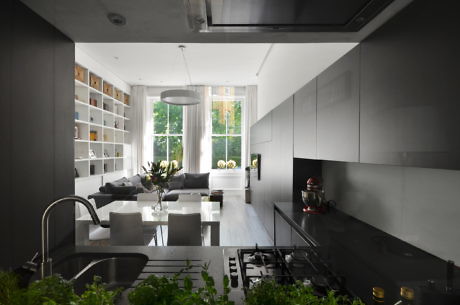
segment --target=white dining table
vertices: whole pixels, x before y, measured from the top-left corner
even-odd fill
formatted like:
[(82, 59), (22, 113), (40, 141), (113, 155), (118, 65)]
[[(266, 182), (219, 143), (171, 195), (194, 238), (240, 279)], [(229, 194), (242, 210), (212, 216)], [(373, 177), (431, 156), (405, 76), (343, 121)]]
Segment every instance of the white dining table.
[[(96, 210), (101, 223), (108, 225), (110, 212), (127, 213), (140, 212), (142, 216), (143, 225), (148, 226), (159, 226), (168, 225), (168, 214), (182, 214), (201, 213), (201, 218), (202, 226), (210, 226), (210, 242), (211, 246), (220, 246), (220, 203), (216, 201), (186, 202), (172, 201), (162, 201), (163, 211), (159, 213), (154, 209), (156, 204), (148, 201), (114, 201)], [(93, 223), (89, 213), (76, 219), (76, 245), (89, 245), (89, 226)]]

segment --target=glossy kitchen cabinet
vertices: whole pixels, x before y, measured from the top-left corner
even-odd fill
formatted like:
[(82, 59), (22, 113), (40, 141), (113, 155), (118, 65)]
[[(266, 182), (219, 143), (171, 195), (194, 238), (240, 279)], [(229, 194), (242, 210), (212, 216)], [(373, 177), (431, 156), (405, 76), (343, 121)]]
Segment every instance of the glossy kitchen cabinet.
[(291, 244), (292, 246), (303, 247), (307, 247), (311, 245), (307, 242), (305, 240), (296, 230), (292, 228), (291, 233)]
[(291, 226), (281, 217), (279, 213), (275, 212), (274, 214), (275, 230), (275, 246), (290, 246), (291, 244)]
[(250, 129), (250, 134), (251, 144), (257, 144), (265, 142), (271, 141), (271, 136), (272, 128), (271, 124), (272, 118), (272, 112), (270, 112), (267, 114), (253, 125)]
[(258, 216), (264, 225), (271, 238), (274, 238), (274, 233), (273, 205), (275, 201), (281, 201), (292, 200), (293, 166), (293, 97), (291, 96), (268, 114), (260, 121), (251, 127), (251, 153), (257, 153), (261, 154), (261, 180), (257, 179), (256, 175), (251, 175), (251, 201)]
[(272, 140), (269, 145), (268, 159), (262, 156), (262, 165), (264, 161), (267, 166), (267, 171), (263, 179), (268, 179), (267, 184), (269, 188), (269, 197), (264, 215), (264, 223), (272, 238), (273, 238), (273, 205), (274, 201), (287, 201), (292, 200), (293, 162), (293, 96), (291, 96), (272, 111)]
[(318, 76), (317, 85), (317, 159), (354, 162), (359, 162), (359, 85), (360, 75), (359, 62), (360, 50), (358, 45)]
[[(460, 111), (460, 95), (458, 75), (460, 64), (458, 57), (460, 53), (460, 42), (457, 38), (460, 21), (455, 10), (448, 11), (434, 2), (423, 1), (402, 11), (398, 17), (391, 20), (361, 43), (361, 120), (360, 161), (364, 163), (390, 164), (408, 166), (454, 169), (460, 169), (460, 129), (459, 125)], [(430, 11), (430, 22), (423, 22), (423, 15)]]
[(315, 78), (294, 94), (294, 158), (316, 159), (317, 155), (316, 148), (316, 134), (317, 90), (317, 78)]

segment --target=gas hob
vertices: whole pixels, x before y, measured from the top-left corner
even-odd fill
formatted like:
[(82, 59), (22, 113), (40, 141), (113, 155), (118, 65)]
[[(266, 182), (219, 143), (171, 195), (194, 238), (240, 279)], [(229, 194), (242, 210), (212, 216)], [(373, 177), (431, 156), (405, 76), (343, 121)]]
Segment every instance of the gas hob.
[(312, 287), (315, 294), (319, 296), (325, 296), (329, 290), (334, 290), (342, 294), (348, 294), (345, 288), (345, 279), (334, 274), (327, 266), (313, 248), (309, 247), (258, 247), (257, 244), (255, 248), (228, 248), (224, 249), (224, 272), (230, 279), (232, 299), (243, 298), (247, 291), (259, 282), (266, 279), (273, 280), (278, 283), (283, 284), (292, 284), (298, 281), (302, 282), (304, 285)]

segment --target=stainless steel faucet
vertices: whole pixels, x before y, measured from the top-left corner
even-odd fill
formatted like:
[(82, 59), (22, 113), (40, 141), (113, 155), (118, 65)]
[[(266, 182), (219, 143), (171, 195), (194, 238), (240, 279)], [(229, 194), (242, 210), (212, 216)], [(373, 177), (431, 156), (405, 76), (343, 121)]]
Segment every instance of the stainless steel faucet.
[(52, 210), (55, 206), (65, 202), (73, 202), (71, 203), (79, 202), (83, 204), (87, 209), (95, 225), (100, 225), (100, 220), (95, 210), (89, 201), (79, 196), (73, 195), (58, 199), (47, 206), (42, 215), (41, 226), (41, 245), (42, 251), (41, 268), (41, 277), (42, 279), (47, 276), (52, 274), (52, 260), (49, 256), (49, 235), (48, 229), (49, 217)]

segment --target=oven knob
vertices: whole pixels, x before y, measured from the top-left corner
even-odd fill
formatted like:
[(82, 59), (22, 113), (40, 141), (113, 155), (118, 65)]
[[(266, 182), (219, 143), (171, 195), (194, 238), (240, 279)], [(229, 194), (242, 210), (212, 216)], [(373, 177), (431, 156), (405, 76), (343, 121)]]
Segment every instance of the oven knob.
[(236, 266), (232, 266), (231, 268), (230, 266), (230, 272), (233, 273), (237, 273), (237, 269)]
[(236, 262), (229, 262), (229, 266), (232, 267), (236, 266)]
[(236, 272), (232, 272), (230, 273), (231, 287), (236, 288), (238, 287), (238, 274)]
[(229, 257), (229, 261), (235, 261), (235, 257)]

